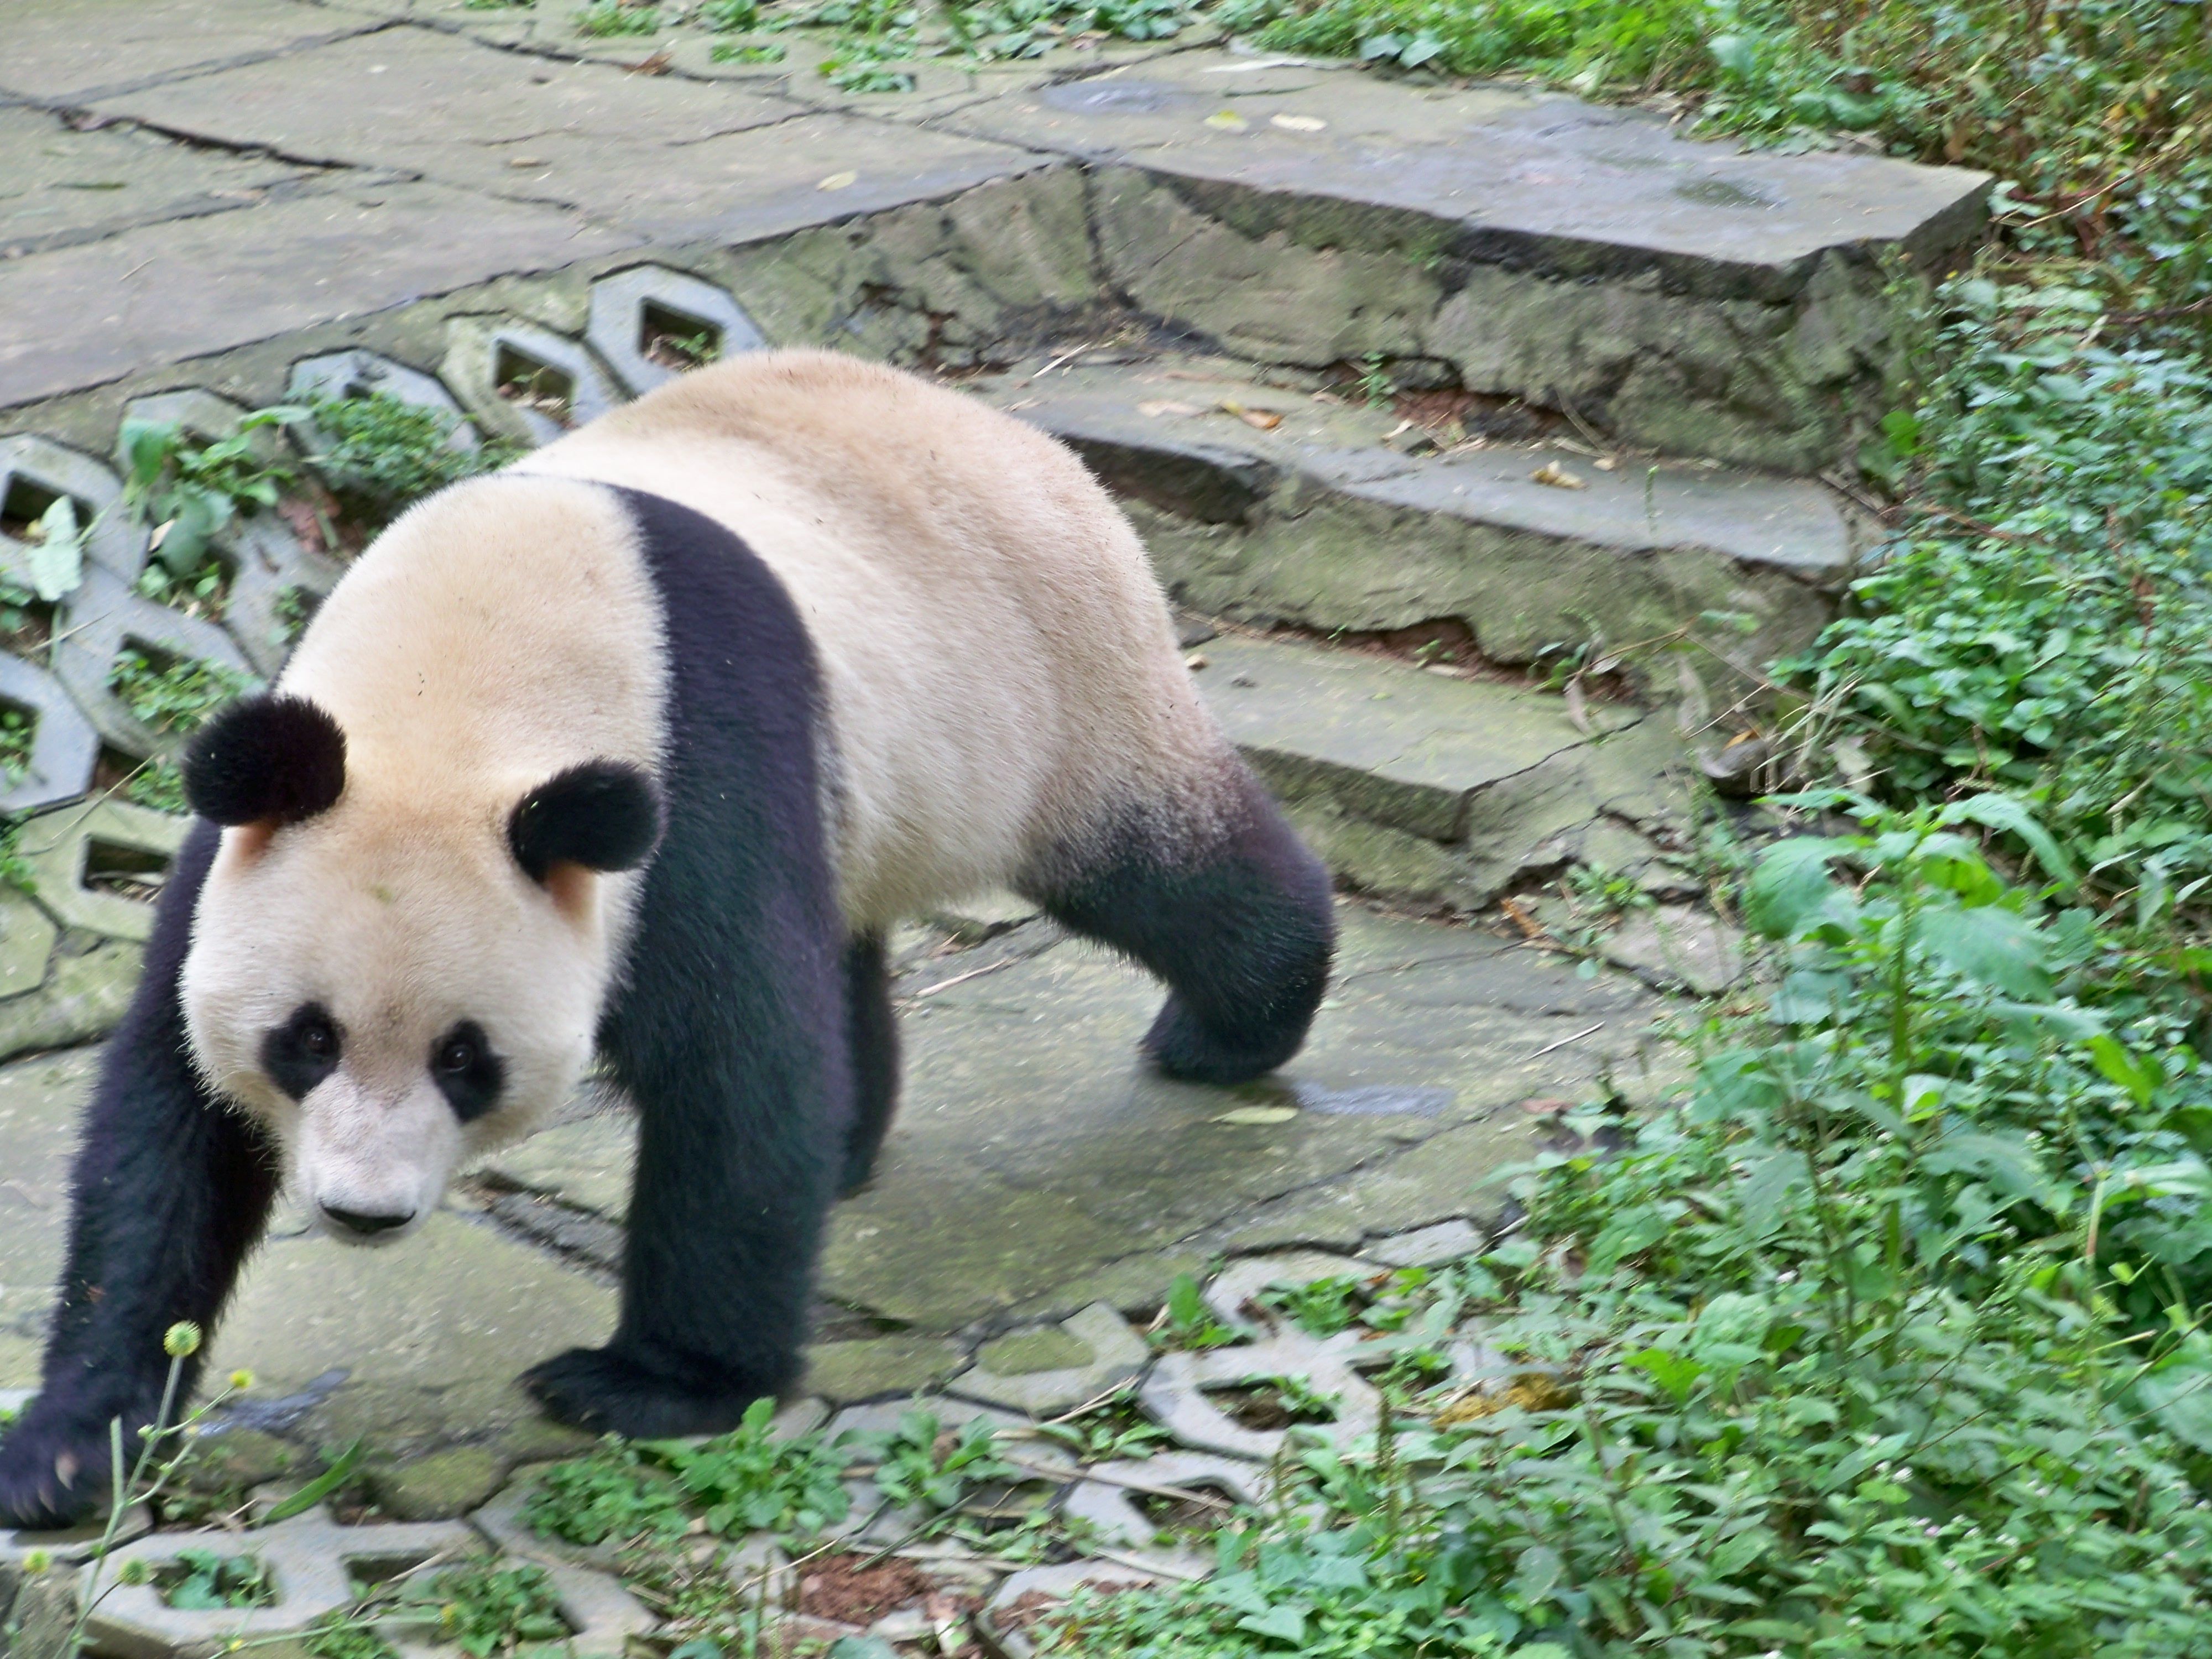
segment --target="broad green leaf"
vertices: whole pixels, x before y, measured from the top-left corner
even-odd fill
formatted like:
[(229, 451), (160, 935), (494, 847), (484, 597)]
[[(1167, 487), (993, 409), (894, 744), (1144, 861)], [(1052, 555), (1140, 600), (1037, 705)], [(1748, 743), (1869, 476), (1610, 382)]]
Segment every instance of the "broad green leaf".
[(1744, 900), (1745, 917), (1755, 929), (1774, 939), (1794, 937), (1820, 915), (1837, 890), (1830, 877), (1829, 864), (1850, 849), (1844, 842), (1821, 837), (1802, 837), (1779, 842), (1763, 854), (1747, 886)]
[(1306, 1625), (1305, 1613), (1295, 1607), (1273, 1607), (1262, 1613), (1246, 1616), (1238, 1621), (1238, 1627), (1257, 1634), (1273, 1637), (1297, 1647), (1305, 1641)]
[(365, 1449), (364, 1443), (356, 1439), (323, 1474), (269, 1510), (256, 1525), (267, 1526), (302, 1513), (319, 1504), (349, 1480), (362, 1458)]
[(2047, 875), (2064, 887), (2072, 887), (2077, 878), (2073, 866), (2057, 842), (2016, 798), (1999, 793), (1985, 793), (1954, 802), (1941, 814), (1944, 822), (1972, 821), (2013, 835), (2027, 844)]
[(2070, 1207), (2067, 1196), (2055, 1190), (2034, 1152), (2023, 1138), (2016, 1134), (1981, 1132), (1948, 1133), (1921, 1158), (1922, 1166), (1931, 1172), (1965, 1174), (1984, 1179), (2003, 1195), (2032, 1200), (2062, 1215)]
[(2110, 1035), (2100, 1033), (2090, 1038), (2087, 1046), (2094, 1064), (2104, 1078), (2124, 1089), (2138, 1106), (2148, 1106), (2163, 1079), (2162, 1069), (2154, 1055), (2138, 1056)]
[(1697, 1379), (1706, 1372), (1707, 1366), (1693, 1358), (1677, 1354), (1655, 1346), (1627, 1357), (1626, 1364), (1645, 1371), (1680, 1405), (1686, 1404)]
[(1970, 909), (1931, 908), (1920, 916), (1920, 935), (1929, 948), (1966, 975), (2022, 999), (2043, 1000), (2051, 991), (2044, 969), (2045, 943), (2033, 923), (2009, 910), (1987, 905)]
[(85, 543), (88, 527), (79, 525), (74, 502), (66, 495), (58, 497), (45, 510), (37, 524), (37, 535), (28, 547), (27, 561), (32, 584), (40, 599), (52, 603), (75, 590), (82, 583)]

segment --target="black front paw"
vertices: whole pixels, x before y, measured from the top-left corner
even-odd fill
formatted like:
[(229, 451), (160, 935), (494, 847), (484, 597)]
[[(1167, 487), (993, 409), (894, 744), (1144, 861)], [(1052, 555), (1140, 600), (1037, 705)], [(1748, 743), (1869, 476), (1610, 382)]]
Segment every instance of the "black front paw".
[(108, 1489), (109, 1440), (106, 1428), (40, 1422), (34, 1404), (25, 1418), (0, 1433), (0, 1528), (49, 1530), (72, 1526), (97, 1508)]
[(783, 1379), (751, 1376), (709, 1363), (680, 1360), (663, 1362), (611, 1348), (573, 1349), (536, 1365), (520, 1377), (520, 1383), (556, 1419), (590, 1431), (649, 1439), (720, 1433), (737, 1426), (745, 1409), (759, 1398), (778, 1395)]

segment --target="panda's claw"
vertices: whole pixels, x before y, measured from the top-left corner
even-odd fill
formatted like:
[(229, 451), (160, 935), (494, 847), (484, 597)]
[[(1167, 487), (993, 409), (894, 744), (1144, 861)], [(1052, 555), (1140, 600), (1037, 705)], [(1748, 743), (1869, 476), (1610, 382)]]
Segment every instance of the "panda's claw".
[(0, 1528), (43, 1531), (70, 1527), (91, 1514), (107, 1490), (108, 1443), (106, 1432), (78, 1431), (42, 1425), (28, 1415), (0, 1433)]
[(595, 1433), (613, 1433), (633, 1438), (662, 1439), (723, 1432), (738, 1426), (746, 1408), (760, 1397), (773, 1397), (779, 1390), (700, 1362), (658, 1364), (611, 1347), (572, 1349), (533, 1366), (518, 1382), (555, 1419)]

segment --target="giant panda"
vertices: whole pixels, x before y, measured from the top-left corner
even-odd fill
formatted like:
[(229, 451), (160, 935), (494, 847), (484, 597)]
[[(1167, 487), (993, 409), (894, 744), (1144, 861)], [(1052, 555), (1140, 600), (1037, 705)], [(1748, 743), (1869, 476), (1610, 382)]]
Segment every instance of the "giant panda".
[(1230, 1084), (1274, 1068), (1299, 1048), (1327, 983), (1334, 937), (1329, 880), (1202, 707), (1137, 535), (1071, 453), (1012, 417), (908, 374), (826, 352), (752, 354), (687, 375), (496, 473), (455, 485), (414, 507), (367, 549), (319, 610), (277, 684), (204, 727), (185, 762), (195, 823), (161, 899), (139, 992), (106, 1049), (76, 1170), (69, 1254), (39, 1396), (0, 1443), (0, 1521), (51, 1525), (82, 1513), (103, 1490), (111, 1419), (132, 1431), (158, 1410), (171, 1322), (213, 1322), (283, 1182), (333, 1237), (389, 1246), (421, 1225), (462, 1161), (526, 1133), (601, 1055), (641, 1119), (618, 1328), (606, 1346), (549, 1357), (521, 1381), (555, 1418), (641, 1437), (716, 1431), (796, 1380), (811, 1270), (829, 1205), (865, 1181), (891, 1116), (898, 1078), (884, 933), (924, 908), (1000, 884), (1157, 974), (1170, 993), (1142, 1049), (1168, 1077)]

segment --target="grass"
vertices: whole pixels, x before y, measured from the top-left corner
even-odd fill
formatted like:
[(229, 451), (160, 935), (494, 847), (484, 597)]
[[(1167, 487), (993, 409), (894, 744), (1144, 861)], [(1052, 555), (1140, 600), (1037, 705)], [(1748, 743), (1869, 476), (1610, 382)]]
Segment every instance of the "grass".
[(107, 683), (135, 719), (157, 732), (185, 735), (197, 729), (215, 710), (260, 685), (253, 675), (198, 658), (170, 658), (146, 648), (130, 647), (118, 653)]

